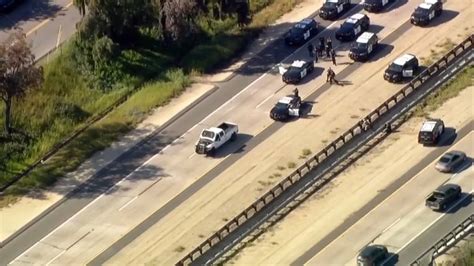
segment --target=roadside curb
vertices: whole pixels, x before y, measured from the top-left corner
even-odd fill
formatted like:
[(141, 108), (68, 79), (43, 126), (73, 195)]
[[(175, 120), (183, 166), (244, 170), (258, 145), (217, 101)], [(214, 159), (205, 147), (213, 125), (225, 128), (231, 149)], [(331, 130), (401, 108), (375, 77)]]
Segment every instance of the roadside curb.
[(108, 163), (104, 165), (99, 169), (96, 170), (93, 175), (72, 190), (66, 194), (59, 200), (54, 203), (49, 207), (12, 234), (4, 240), (0, 242), (0, 249), (7, 244), (34, 224), (50, 213), (69, 198), (81, 190), (81, 188), (88, 185), (95, 174), (108, 165), (115, 162), (120, 156), (126, 153), (138, 148), (155, 136), (161, 132), (167, 127), (174, 122), (179, 118), (208, 97), (220, 88), (215, 85), (214, 86), (180, 111), (173, 116), (168, 120), (156, 129), (150, 133), (141, 140)]

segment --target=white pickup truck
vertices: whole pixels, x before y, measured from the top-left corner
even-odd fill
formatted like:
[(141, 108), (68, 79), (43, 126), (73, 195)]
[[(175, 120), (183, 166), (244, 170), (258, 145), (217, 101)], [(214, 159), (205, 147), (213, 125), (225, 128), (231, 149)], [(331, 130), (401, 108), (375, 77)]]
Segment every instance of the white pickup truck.
[(224, 144), (230, 140), (236, 140), (238, 132), (238, 127), (235, 123), (224, 122), (217, 127), (213, 127), (206, 129), (204, 129), (201, 133), (199, 140), (196, 144), (195, 149), (196, 153), (200, 154), (213, 155), (216, 150)]

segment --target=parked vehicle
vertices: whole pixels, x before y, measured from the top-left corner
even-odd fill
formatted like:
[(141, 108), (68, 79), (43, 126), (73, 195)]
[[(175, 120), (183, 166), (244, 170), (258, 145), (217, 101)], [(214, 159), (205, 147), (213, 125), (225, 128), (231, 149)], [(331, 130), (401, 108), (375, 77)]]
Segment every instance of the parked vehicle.
[(448, 173), (452, 172), (464, 163), (466, 159), (467, 158), (465, 153), (460, 151), (452, 151), (445, 153), (438, 161), (435, 166), (436, 169), (441, 172), (445, 172)]
[(420, 129), (418, 136), (418, 143), (425, 145), (432, 145), (437, 144), (440, 140), (445, 128), (444, 123), (441, 119), (432, 119), (425, 121)]
[(389, 254), (387, 249), (385, 246), (381, 245), (371, 245), (364, 247), (360, 252), (357, 258), (357, 265), (360, 266), (373, 266), (378, 265), (386, 259), (387, 259)]
[(271, 109), (270, 113), (270, 117), (275, 120), (278, 121), (286, 121), (292, 117), (299, 117), (301, 113), (301, 99), (299, 96), (289, 95), (291, 96), (286, 96), (280, 99), (275, 106)]
[(376, 34), (374, 33), (368, 32), (364, 32), (352, 45), (349, 53), (349, 57), (355, 61), (364, 61), (368, 60), (370, 56), (378, 44), (378, 38)]
[(434, 18), (441, 15), (443, 8), (443, 4), (441, 0), (425, 0), (425, 2), (419, 5), (415, 10), (411, 16), (410, 20), (412, 24), (422, 26), (428, 25)]
[(205, 129), (201, 132), (199, 140), (196, 144), (195, 149), (196, 153), (200, 154), (213, 155), (215, 151), (227, 142), (231, 140), (236, 140), (238, 132), (238, 127), (235, 123), (224, 122), (218, 126)]
[(365, 0), (363, 6), (364, 4), (364, 10), (368, 11), (369, 12), (378, 12), (380, 11), (389, 4), (392, 0)]
[(438, 188), (428, 196), (426, 200), (425, 205), (430, 208), (437, 211), (441, 211), (446, 210), (447, 207), (455, 201), (460, 198), (461, 194), (461, 186), (454, 184), (444, 184)]
[(316, 21), (314, 19), (306, 18), (295, 24), (285, 35), (284, 39), (286, 44), (291, 46), (292, 45), (300, 45), (304, 44), (307, 40), (311, 39), (312, 36), (316, 35), (318, 26)]
[(333, 20), (337, 19), (340, 15), (349, 9), (350, 9), (351, 3), (350, 5), (350, 0), (326, 0), (321, 8), (319, 12), (319, 16), (323, 19), (328, 20)]
[(418, 59), (412, 54), (404, 54), (396, 59), (393, 63), (389, 65), (384, 74), (384, 79), (390, 82), (401, 82), (405, 78), (410, 78), (414, 77), (417, 71), (419, 66)]
[(353, 15), (347, 19), (345, 21), (336, 32), (335, 35), (336, 39), (343, 41), (351, 41), (355, 39), (369, 28), (370, 24), (370, 20), (367, 15), (358, 13)]
[(279, 70), (280, 74), (282, 74), (282, 81), (288, 84), (296, 84), (298, 83), (305, 77), (314, 70), (314, 61), (312, 60), (307, 61), (301, 60), (297, 60), (292, 63), (290, 67), (286, 69), (280, 65)]

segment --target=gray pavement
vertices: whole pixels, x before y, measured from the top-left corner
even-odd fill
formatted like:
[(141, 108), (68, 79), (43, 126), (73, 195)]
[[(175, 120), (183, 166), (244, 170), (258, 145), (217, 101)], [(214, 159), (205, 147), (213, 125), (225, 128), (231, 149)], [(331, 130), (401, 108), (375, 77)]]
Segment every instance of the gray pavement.
[(21, 28), (27, 34), (27, 38), (31, 43), (33, 53), (37, 59), (42, 57), (50, 51), (73, 35), (76, 23), (80, 21), (80, 16), (76, 8), (71, 5), (72, 0), (25, 0), (10, 12), (0, 15), (0, 41), (5, 40), (11, 31), (15, 30), (15, 28)]
[[(281, 39), (277, 39), (261, 52), (253, 57), (242, 66), (231, 79), (218, 85), (219, 89), (195, 104), (189, 109), (173, 118), (154, 133), (147, 139), (115, 160), (115, 161), (98, 172), (87, 182), (76, 189), (55, 205), (49, 209), (39, 217), (23, 228), (16, 234), (4, 241), (4, 245), (0, 251), (0, 264), (9, 262), (15, 258), (82, 209), (96, 198), (105, 192), (124, 177), (131, 173), (154, 155), (158, 153), (219, 107), (223, 103), (229, 100), (267, 71), (294, 52), (296, 48), (286, 47)], [(171, 210), (209, 182), (222, 171), (259, 142), (283, 125), (275, 122), (267, 132), (253, 138), (250, 143), (245, 143), (246, 148), (243, 153), (232, 154), (223, 164), (216, 167), (204, 178), (179, 195), (167, 205), (159, 210), (159, 214), (154, 216), (158, 220)], [(347, 67), (342, 76), (347, 75), (357, 69), (358, 63)], [(356, 6), (340, 19), (342, 19), (361, 10), (361, 6)], [(320, 20), (321, 30), (330, 25), (332, 22)], [(332, 28), (324, 31), (323, 36), (331, 36), (335, 30)], [(289, 25), (277, 25), (282, 28), (289, 27)], [(397, 32), (396, 37), (401, 36), (402, 32)], [(116, 251), (116, 246), (111, 249)], [(148, 226), (152, 224), (148, 221)]]
[(422, 254), (457, 226), (471, 215), (474, 214), (474, 207), (472, 195), (468, 196), (454, 208), (450, 211), (449, 215), (444, 216), (411, 242), (409, 243), (401, 250), (397, 254), (398, 258), (397, 265), (409, 265), (415, 261)]

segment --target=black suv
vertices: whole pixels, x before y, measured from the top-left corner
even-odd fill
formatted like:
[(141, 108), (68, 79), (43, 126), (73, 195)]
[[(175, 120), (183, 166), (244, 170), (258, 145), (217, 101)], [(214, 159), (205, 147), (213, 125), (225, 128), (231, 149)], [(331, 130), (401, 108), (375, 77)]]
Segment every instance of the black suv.
[(368, 16), (364, 14), (355, 14), (345, 20), (345, 21), (336, 32), (335, 35), (336, 39), (343, 41), (352, 41), (369, 28), (370, 24), (370, 20)]
[(398, 58), (391, 64), (389, 66), (386, 70), (384, 74), (384, 79), (390, 82), (399, 82), (406, 78), (410, 78), (414, 77), (417, 71), (419, 66), (418, 60), (415, 55), (409, 54), (404, 54)]
[(425, 2), (419, 5), (415, 10), (412, 15), (410, 20), (412, 24), (417, 25), (423, 26), (428, 25), (431, 20), (440, 15), (441, 15), (443, 7), (441, 0), (425, 0)]
[(326, 0), (319, 12), (319, 16), (323, 19), (329, 20), (333, 20), (337, 18), (343, 13), (349, 9), (351, 5), (349, 0)]
[(391, 0), (365, 0), (364, 4), (363, 6), (366, 11), (371, 12), (378, 12), (382, 10)]
[(308, 19), (304, 19), (296, 24), (285, 34), (285, 38), (284, 39), (286, 44), (289, 45), (301, 45), (303, 44), (309, 39), (317, 33), (317, 24), (315, 20), (307, 18)]
[(357, 258), (357, 265), (362, 266), (371, 266), (378, 265), (386, 259), (387, 259), (389, 254), (387, 249), (385, 246), (379, 245), (371, 245), (363, 248), (359, 254)]
[(418, 143), (425, 145), (433, 145), (438, 143), (443, 133), (445, 128), (444, 123), (441, 119), (430, 119), (432, 120), (425, 121), (420, 129), (418, 136)]
[(376, 34), (374, 33), (369, 32), (365, 32), (353, 43), (349, 52), (349, 56), (352, 60), (357, 61), (366, 61), (377, 46), (378, 44), (378, 38)]

